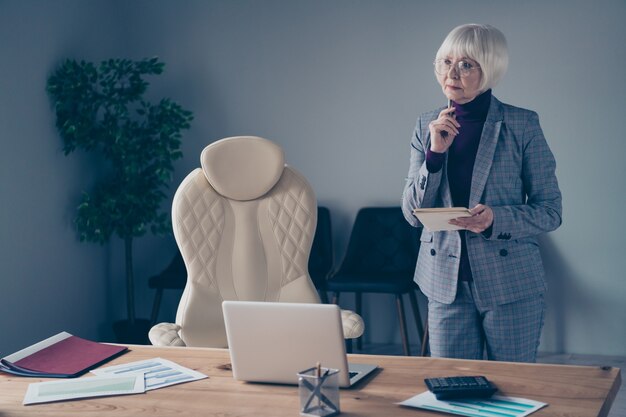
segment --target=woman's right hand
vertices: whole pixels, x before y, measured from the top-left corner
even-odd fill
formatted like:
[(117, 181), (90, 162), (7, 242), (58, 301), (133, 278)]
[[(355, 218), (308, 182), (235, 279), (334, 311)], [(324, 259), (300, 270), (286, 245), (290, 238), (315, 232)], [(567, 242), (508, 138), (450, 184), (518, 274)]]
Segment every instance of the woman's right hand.
[(430, 143), (430, 150), (439, 153), (445, 153), (451, 145), (454, 139), (459, 132), (460, 125), (454, 117), (454, 107), (450, 107), (442, 110), (440, 113), (438, 118), (429, 123), (429, 129), (431, 138)]

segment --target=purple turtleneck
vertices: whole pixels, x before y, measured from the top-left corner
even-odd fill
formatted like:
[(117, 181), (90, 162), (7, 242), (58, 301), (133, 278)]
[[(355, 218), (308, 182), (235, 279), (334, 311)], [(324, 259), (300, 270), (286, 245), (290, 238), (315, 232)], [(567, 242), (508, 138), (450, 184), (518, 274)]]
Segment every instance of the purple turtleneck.
[[(468, 207), (473, 173), (473, 169), (482, 132), (491, 101), (491, 90), (488, 90), (464, 105), (453, 102), (456, 120), (460, 123), (459, 133), (455, 138), (448, 150), (447, 173), (453, 206), (458, 207)], [(461, 238), (461, 255), (458, 278), (465, 281), (472, 281), (472, 275), (465, 240), (465, 230), (459, 231)], [(432, 173), (436, 173), (442, 168), (445, 158), (445, 153), (439, 153), (433, 152), (428, 149), (426, 155), (427, 170)]]

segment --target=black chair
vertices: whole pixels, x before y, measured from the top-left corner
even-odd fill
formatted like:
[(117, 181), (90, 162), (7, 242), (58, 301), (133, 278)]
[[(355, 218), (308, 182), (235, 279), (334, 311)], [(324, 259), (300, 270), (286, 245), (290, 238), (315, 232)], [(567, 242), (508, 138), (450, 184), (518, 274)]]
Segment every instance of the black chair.
[(187, 273), (182, 256), (179, 251), (177, 251), (171, 262), (165, 270), (158, 274), (149, 278), (148, 285), (150, 289), (156, 289), (155, 297), (153, 303), (151, 318), (151, 325), (155, 325), (157, 321), (164, 288), (165, 289), (184, 289), (187, 279)]
[[(410, 355), (402, 294), (408, 294), (410, 299), (419, 337), (422, 342), (422, 356), (425, 352), (425, 341), (424, 328), (420, 315), (415, 292), (418, 288), (413, 279), (420, 244), (418, 230), (407, 223), (399, 207), (370, 207), (361, 209), (356, 216), (345, 257), (338, 271), (329, 278), (326, 283), (327, 290), (334, 292), (333, 303), (338, 303), (340, 292), (354, 292), (356, 297), (356, 313), (361, 315), (362, 293), (387, 293), (395, 295), (403, 347), (405, 355)], [(357, 341), (357, 349), (362, 348), (361, 337)]]
[(326, 288), (326, 282), (329, 274), (333, 266), (333, 259), (332, 236), (330, 212), (328, 208), (324, 207), (318, 207), (317, 225), (311, 250), (308, 264), (309, 274), (315, 286), (319, 293), (323, 303), (328, 303), (328, 298)]
[[(309, 260), (309, 272), (314, 284), (320, 295), (323, 302), (328, 304), (328, 299), (325, 288), (326, 280), (333, 264), (332, 241), (330, 213), (327, 207), (318, 207), (318, 221)], [(186, 269), (181, 255), (178, 250), (171, 262), (165, 270), (158, 274), (149, 278), (148, 284), (149, 288), (156, 290), (151, 316), (151, 325), (156, 324), (164, 289), (184, 289), (186, 284), (187, 276)]]

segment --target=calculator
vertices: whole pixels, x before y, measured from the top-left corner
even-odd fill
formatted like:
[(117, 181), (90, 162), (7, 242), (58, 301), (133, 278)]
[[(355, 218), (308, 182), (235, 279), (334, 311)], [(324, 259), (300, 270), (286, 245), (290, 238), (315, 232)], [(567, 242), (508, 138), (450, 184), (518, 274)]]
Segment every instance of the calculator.
[(486, 398), (490, 397), (497, 391), (497, 387), (484, 376), (455, 376), (451, 377), (427, 378), (424, 380), (429, 390), (435, 395), (438, 400), (444, 400), (466, 398)]

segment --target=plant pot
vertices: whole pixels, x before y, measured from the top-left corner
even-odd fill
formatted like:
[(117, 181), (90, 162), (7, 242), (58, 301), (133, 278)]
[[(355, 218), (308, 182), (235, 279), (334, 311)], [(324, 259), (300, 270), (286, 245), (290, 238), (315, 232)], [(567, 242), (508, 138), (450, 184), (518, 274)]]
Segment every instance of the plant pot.
[(135, 319), (134, 323), (131, 327), (129, 320), (114, 321), (113, 326), (113, 330), (115, 334), (117, 343), (121, 343), (136, 344), (149, 345), (148, 333), (151, 326), (150, 320), (146, 319)]

